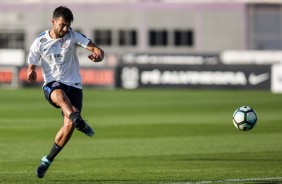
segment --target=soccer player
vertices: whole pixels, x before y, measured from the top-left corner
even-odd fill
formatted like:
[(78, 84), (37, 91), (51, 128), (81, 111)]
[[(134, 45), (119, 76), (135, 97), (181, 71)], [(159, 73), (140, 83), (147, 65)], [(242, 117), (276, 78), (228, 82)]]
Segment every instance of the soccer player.
[(47, 30), (39, 35), (32, 44), (28, 58), (27, 78), (30, 83), (35, 82), (37, 78), (36, 68), (40, 60), (44, 79), (43, 89), (46, 100), (52, 105), (57, 108), (61, 108), (63, 116), (63, 125), (56, 135), (54, 144), (49, 154), (42, 158), (39, 166), (36, 171), (36, 175), (40, 178), (44, 177), (44, 175), (54, 159), (70, 139), (75, 128), (88, 136), (92, 137), (94, 133), (93, 129), (85, 122), (81, 116), (82, 104), (82, 99), (83, 95), (82, 90), (82, 83), (79, 71), (79, 62), (76, 52), (77, 46), (81, 46), (92, 53), (87, 57), (94, 62), (101, 62), (104, 57), (104, 51), (96, 45), (89, 39), (83, 35), (72, 30), (70, 26), (73, 20), (73, 15), (71, 10), (64, 6), (60, 6), (53, 11), (52, 26), (50, 30)]

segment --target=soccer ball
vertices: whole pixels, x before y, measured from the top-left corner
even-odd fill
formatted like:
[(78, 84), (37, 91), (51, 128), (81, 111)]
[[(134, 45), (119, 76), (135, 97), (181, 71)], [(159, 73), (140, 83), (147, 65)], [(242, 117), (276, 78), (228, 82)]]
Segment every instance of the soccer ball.
[(252, 129), (256, 125), (258, 117), (257, 116), (256, 112), (251, 107), (247, 106), (243, 106), (237, 109), (236, 109), (233, 115), (233, 123), (236, 128), (243, 131), (247, 131)]

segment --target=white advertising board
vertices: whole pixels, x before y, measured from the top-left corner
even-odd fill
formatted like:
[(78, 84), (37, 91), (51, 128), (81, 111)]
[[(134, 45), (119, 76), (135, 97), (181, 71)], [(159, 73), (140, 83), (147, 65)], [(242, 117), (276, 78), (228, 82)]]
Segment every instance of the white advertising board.
[(282, 93), (282, 64), (274, 64), (276, 65), (272, 65), (271, 70), (271, 91), (274, 93)]

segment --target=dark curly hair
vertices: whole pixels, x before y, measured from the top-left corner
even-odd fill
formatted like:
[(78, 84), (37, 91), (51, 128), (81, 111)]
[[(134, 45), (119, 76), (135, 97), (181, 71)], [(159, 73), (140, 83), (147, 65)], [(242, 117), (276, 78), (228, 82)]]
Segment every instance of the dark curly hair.
[(64, 20), (68, 22), (72, 22), (74, 18), (73, 17), (72, 11), (66, 7), (64, 6), (60, 6), (56, 8), (53, 13), (53, 17), (54, 19), (58, 19), (60, 17), (64, 18)]

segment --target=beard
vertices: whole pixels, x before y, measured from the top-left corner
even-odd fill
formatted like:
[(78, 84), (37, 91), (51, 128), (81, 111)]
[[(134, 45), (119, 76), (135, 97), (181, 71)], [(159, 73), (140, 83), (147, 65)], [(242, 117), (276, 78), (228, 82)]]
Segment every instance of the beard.
[(56, 36), (60, 38), (62, 38), (69, 32), (59, 31), (55, 31)]

